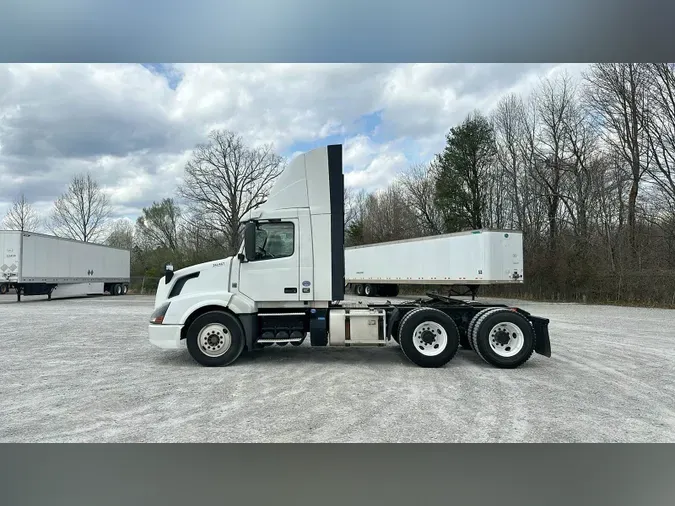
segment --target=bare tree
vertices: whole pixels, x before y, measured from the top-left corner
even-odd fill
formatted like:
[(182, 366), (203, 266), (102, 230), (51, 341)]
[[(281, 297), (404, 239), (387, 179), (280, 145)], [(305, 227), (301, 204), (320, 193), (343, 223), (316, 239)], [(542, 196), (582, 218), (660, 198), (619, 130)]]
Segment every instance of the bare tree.
[(367, 196), (364, 205), (363, 213), (361, 218), (364, 228), (363, 243), (368, 244), (412, 238), (421, 235), (414, 212), (405, 201), (402, 188), (398, 182), (392, 182), (388, 187)]
[(398, 180), (401, 187), (404, 199), (417, 216), (418, 221), (422, 232), (426, 235), (434, 235), (442, 233), (443, 229), (443, 220), (442, 215), (435, 203), (435, 178), (431, 172), (432, 168), (419, 164), (411, 165), (408, 170), (399, 175)]
[(518, 146), (526, 139), (526, 124), (524, 120), (525, 111), (522, 99), (514, 93), (501, 100), (493, 114), (493, 120), (497, 150), (497, 162), (503, 171), (508, 182), (510, 214), (510, 227), (523, 228), (525, 221), (525, 213), (522, 194), (522, 186), (524, 174), (524, 166), (522, 153)]
[(106, 239), (106, 244), (110, 246), (131, 250), (133, 248), (134, 236), (134, 226), (132, 222), (126, 219), (118, 219), (113, 222), (109, 234)]
[(149, 207), (143, 208), (142, 214), (137, 220), (137, 226), (140, 238), (145, 241), (148, 246), (154, 248), (163, 248), (177, 253), (179, 246), (179, 233), (180, 229), (182, 212), (179, 206), (170, 198), (166, 198), (159, 202), (155, 202)]
[(563, 119), (563, 128), (571, 158), (563, 166), (566, 178), (564, 191), (561, 196), (569, 214), (575, 234), (579, 237), (586, 238), (589, 232), (589, 222), (590, 214), (599, 198), (598, 192), (603, 190), (599, 177), (605, 167), (601, 160), (602, 154), (599, 145), (599, 133), (594, 123), (590, 121), (586, 111), (576, 98), (570, 104)]
[(246, 146), (241, 137), (230, 131), (214, 131), (210, 134), (208, 143), (197, 146), (185, 168), (184, 182), (179, 189), (179, 194), (189, 202), (192, 209), (200, 214), (211, 229), (221, 232), (226, 238), (226, 243), (230, 254), (238, 249), (240, 239), (240, 223), (245, 214), (264, 203), (267, 199), (272, 182), (278, 177), (282, 170), (283, 159), (272, 152), (271, 146), (252, 148)]
[(628, 220), (630, 253), (633, 258), (636, 254), (636, 215), (639, 187), (648, 166), (647, 135), (644, 118), (647, 95), (647, 69), (644, 64), (630, 63), (606, 64), (593, 64), (590, 72), (584, 76), (587, 82), (586, 95), (587, 103), (600, 116), (604, 130), (604, 139), (623, 159), (628, 164), (632, 178), (628, 199)]
[(109, 198), (88, 172), (74, 177), (68, 187), (67, 191), (55, 201), (51, 219), (50, 228), (55, 235), (62, 236), (87, 242), (95, 242), (101, 237), (105, 230), (106, 223), (111, 214), (111, 206)]
[(347, 230), (358, 218), (360, 209), (360, 204), (364, 197), (364, 191), (358, 192), (354, 188), (345, 186), (344, 189), (344, 223)]
[(555, 250), (559, 224), (561, 197), (561, 188), (567, 145), (567, 138), (565, 134), (565, 119), (571, 106), (574, 92), (572, 83), (568, 75), (564, 74), (554, 79), (545, 79), (542, 84), (536, 96), (536, 102), (541, 125), (538, 140), (537, 160), (534, 167), (538, 179), (545, 191), (544, 196), (547, 206), (547, 213), (550, 249)]
[(26, 199), (23, 192), (18, 198), (14, 200), (3, 221), (3, 226), (8, 229), (12, 230), (29, 231), (35, 232), (40, 228), (40, 219), (37, 213), (31, 204)]
[(649, 147), (652, 156), (653, 166), (648, 170), (653, 181), (668, 202), (667, 208), (672, 209), (675, 205), (675, 65), (665, 63), (649, 64), (649, 102), (650, 108), (645, 117)]

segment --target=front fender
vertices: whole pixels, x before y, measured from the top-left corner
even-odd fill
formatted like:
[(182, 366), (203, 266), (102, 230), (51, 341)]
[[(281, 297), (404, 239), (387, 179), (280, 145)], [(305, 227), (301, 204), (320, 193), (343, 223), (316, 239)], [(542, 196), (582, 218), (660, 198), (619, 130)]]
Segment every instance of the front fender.
[(230, 292), (223, 291), (221, 292), (216, 292), (193, 294), (187, 294), (171, 299), (169, 308), (164, 319), (164, 323), (169, 324), (173, 324), (184, 325), (187, 320), (193, 313), (201, 308), (209, 306), (218, 306), (229, 309), (235, 314), (246, 314), (254, 312), (254, 308), (245, 300)]
[(233, 295), (227, 292), (215, 292), (217, 293), (199, 294), (188, 294), (171, 299), (169, 308), (164, 319), (164, 323), (171, 324), (184, 325), (190, 315), (200, 308), (211, 305), (227, 308)]

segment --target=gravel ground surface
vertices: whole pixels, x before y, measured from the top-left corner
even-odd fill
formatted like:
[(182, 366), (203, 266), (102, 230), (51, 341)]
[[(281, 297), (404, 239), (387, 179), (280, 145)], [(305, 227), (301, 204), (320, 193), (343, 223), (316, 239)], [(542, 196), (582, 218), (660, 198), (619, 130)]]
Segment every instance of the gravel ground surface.
[(271, 347), (224, 368), (204, 368), (195, 364), (186, 351), (161, 351), (147, 341), (146, 323), (152, 307), (151, 297), (133, 296), (45, 301), (27, 296), (19, 305), (12, 296), (0, 296), (0, 442), (655, 442), (675, 442), (675, 337), (670, 329), (675, 311), (665, 310), (520, 302), (522, 308), (551, 319), (552, 359), (536, 355), (517, 371), (491, 368), (470, 351), (462, 351), (443, 369), (422, 369), (409, 362), (395, 345), (382, 349), (342, 349), (299, 347)]

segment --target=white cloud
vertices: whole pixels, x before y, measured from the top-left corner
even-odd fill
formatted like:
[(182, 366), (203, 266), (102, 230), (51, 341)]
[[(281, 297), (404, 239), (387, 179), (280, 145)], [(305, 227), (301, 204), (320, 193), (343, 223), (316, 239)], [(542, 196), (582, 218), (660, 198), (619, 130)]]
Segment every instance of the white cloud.
[[(508, 92), (527, 93), (548, 73), (565, 69), (577, 76), (584, 65), (508, 65), (428, 64), (398, 65), (382, 64), (176, 65), (169, 70), (182, 78), (174, 91), (165, 77), (138, 65), (76, 65), (0, 65), (0, 214), (5, 212), (9, 201), (22, 190), (44, 210), (64, 190), (73, 174), (90, 169), (110, 194), (118, 215), (134, 216), (144, 205), (174, 194), (192, 146), (203, 141), (211, 128), (228, 128), (239, 132), (249, 144), (269, 143), (288, 156), (302, 144), (319, 142), (326, 137), (343, 139), (347, 185), (371, 189), (387, 184), (394, 174), (414, 162), (428, 159), (442, 148), (445, 133), (474, 109), (488, 111)], [(379, 111), (382, 123), (365, 131), (361, 118)]]
[(369, 137), (365, 135), (359, 135), (345, 140), (343, 147), (344, 152), (343, 161), (345, 168), (345, 185), (349, 187), (362, 188), (369, 190), (374, 190), (386, 185), (393, 177), (397, 173), (407, 167), (410, 163), (396, 142), (377, 144)]

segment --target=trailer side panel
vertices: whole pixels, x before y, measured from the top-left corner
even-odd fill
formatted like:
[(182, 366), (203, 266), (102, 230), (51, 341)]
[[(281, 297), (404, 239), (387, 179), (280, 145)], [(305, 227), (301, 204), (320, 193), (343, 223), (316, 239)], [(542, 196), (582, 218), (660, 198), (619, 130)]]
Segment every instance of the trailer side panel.
[(352, 283), (446, 284), (482, 284), (522, 282), (522, 236), (521, 232), (503, 231), (476, 231), (463, 233), (442, 235), (349, 248), (345, 249), (346, 281)]
[(23, 233), (23, 240), (21, 270), (21, 282), (26, 283), (42, 282), (47, 283), (118, 282), (128, 281), (130, 277), (130, 251), (91, 243), (87, 243), (33, 233)]

